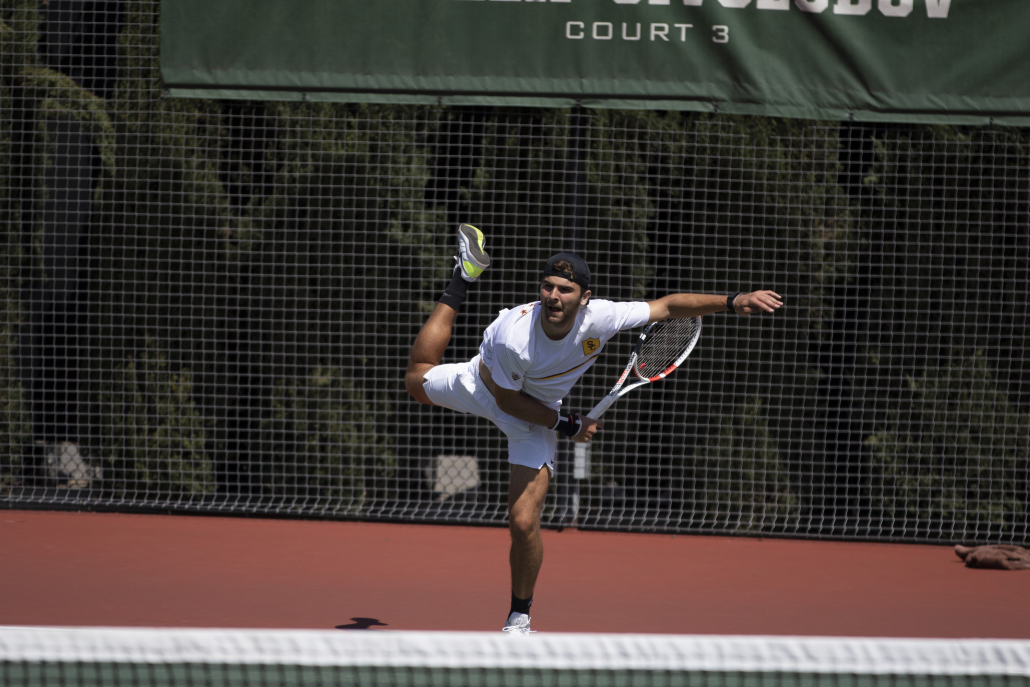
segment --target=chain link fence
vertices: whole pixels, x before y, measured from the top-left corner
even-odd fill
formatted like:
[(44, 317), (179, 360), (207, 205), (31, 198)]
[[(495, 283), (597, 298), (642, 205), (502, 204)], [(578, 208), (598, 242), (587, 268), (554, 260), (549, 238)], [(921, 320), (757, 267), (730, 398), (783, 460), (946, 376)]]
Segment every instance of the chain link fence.
[[(506, 441), (487, 421), (415, 404), (402, 390), (407, 350), (449, 278), (458, 222), (483, 228), (495, 266), (471, 289), (445, 363), (469, 359), (497, 310), (535, 300), (541, 263), (559, 249), (578, 249), (593, 267), (595, 296), (614, 300), (651, 299), (676, 291), (723, 293), (769, 287), (784, 296), (787, 306), (772, 317), (711, 316), (684, 372), (613, 407), (588, 455), (563, 441), (544, 523), (590, 528), (943, 542), (1025, 542), (1027, 534), (1030, 398), (1027, 303), (1030, 292), (1030, 132), (1021, 129), (839, 123), (651, 111), (566, 110), (182, 100), (164, 97), (159, 76), (158, 1), (2, 0), (0, 14), (0, 501), (9, 507), (68, 506), (492, 524), (506, 521)], [(625, 332), (577, 387), (569, 403), (577, 411), (593, 407), (620, 373), (635, 336)]]

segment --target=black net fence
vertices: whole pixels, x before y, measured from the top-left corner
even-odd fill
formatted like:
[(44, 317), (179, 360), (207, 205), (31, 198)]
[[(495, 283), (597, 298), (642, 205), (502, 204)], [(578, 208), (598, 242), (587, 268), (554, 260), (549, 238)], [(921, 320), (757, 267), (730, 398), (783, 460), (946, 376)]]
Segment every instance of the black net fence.
[[(182, 100), (165, 97), (159, 75), (158, 1), (1, 0), (0, 22), (0, 499), (6, 506), (65, 506), (496, 524), (506, 521), (506, 439), (486, 421), (416, 404), (402, 389), (408, 349), (450, 276), (458, 222), (483, 229), (495, 265), (472, 287), (444, 362), (469, 360), (498, 310), (535, 300), (541, 264), (554, 251), (576, 249), (592, 264), (595, 296), (615, 300), (650, 299), (677, 291), (724, 293), (769, 287), (784, 296), (787, 306), (772, 317), (705, 316), (701, 340), (681, 373), (615, 404), (589, 452), (562, 441), (544, 523), (592, 528), (927, 541), (1025, 542), (1027, 534), (1030, 398), (1027, 306), (1030, 289), (1030, 132), (1012, 128), (838, 123), (671, 112)], [(623, 333), (572, 393), (571, 408), (584, 411), (600, 400), (619, 374), (636, 336)]]

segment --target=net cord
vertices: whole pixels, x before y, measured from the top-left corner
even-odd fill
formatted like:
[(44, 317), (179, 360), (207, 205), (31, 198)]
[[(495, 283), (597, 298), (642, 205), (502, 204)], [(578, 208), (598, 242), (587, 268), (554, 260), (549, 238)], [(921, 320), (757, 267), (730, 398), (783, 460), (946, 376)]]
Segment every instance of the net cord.
[(321, 666), (393, 666), (443, 668), (509, 668), (531, 666), (541, 669), (572, 670), (642, 670), (732, 672), (781, 672), (878, 675), (995, 675), (1030, 676), (1030, 640), (984, 640), (601, 634), (550, 633), (533, 637), (531, 641), (513, 641), (502, 633), (444, 632), (346, 632), (315, 630), (265, 630), (0, 627), (0, 661), (23, 662), (251, 664)]

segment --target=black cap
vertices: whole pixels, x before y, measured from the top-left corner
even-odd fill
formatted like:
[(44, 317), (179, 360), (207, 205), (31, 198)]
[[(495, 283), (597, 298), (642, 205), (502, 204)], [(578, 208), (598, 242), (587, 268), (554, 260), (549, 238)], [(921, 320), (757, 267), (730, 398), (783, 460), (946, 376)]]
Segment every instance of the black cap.
[[(543, 277), (554, 276), (565, 278), (581, 286), (584, 291), (589, 289), (591, 275), (590, 270), (585, 260), (574, 253), (568, 252), (562, 252), (553, 256), (548, 259), (543, 272)], [(554, 264), (560, 261), (567, 261), (572, 267), (572, 271), (560, 271), (554, 268)]]

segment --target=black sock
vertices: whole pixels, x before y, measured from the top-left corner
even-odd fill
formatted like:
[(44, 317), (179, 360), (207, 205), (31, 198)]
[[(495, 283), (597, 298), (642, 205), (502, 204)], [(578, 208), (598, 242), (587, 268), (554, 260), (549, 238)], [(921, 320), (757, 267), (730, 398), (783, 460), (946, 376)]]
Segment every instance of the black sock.
[(438, 301), (458, 310), (465, 299), (470, 283), (462, 278), (460, 268), (454, 270), (451, 282), (447, 287)]
[(520, 613), (529, 615), (533, 600), (532, 596), (528, 599), (520, 599), (512, 593), (511, 598), (511, 608), (509, 613)]

